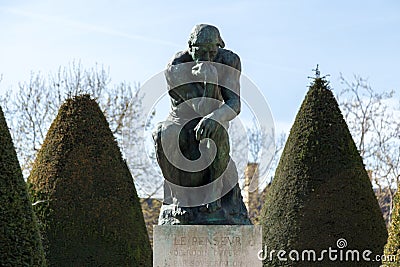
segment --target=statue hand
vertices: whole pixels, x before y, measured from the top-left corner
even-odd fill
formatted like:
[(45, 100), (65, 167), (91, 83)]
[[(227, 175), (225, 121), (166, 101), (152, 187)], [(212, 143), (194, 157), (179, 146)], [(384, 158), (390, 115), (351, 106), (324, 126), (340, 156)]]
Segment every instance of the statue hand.
[(208, 115), (204, 117), (203, 117), (193, 130), (195, 130), (196, 138), (199, 141), (205, 138), (211, 138), (212, 136), (216, 131), (220, 125), (217, 121), (212, 119), (211, 116), (212, 115)]

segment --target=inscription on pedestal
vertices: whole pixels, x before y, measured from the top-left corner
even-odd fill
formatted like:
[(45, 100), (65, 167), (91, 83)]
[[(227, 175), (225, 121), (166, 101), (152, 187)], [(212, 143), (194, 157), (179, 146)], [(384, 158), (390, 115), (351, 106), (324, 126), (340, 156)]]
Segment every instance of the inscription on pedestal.
[(257, 267), (262, 266), (262, 262), (258, 259), (257, 255), (258, 251), (262, 249), (262, 241), (261, 226), (245, 225), (182, 225), (178, 226), (154, 226), (154, 242), (153, 267), (189, 267), (193, 266), (200, 267), (218, 267), (233, 266), (248, 267), (246, 266)]

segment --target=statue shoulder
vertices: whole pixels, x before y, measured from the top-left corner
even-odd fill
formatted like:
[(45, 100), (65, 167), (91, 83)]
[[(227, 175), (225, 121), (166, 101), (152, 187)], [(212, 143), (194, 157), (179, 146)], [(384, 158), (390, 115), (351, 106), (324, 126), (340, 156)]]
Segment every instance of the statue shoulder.
[(230, 66), (236, 69), (241, 70), (241, 64), (240, 57), (235, 53), (230, 50), (221, 48), (220, 47), (218, 51), (217, 58), (215, 59), (215, 63), (216, 62)]
[(185, 51), (180, 51), (175, 54), (171, 59), (168, 64), (168, 66), (175, 65), (188, 62), (193, 61), (191, 56), (190, 55), (187, 50), (183, 50)]

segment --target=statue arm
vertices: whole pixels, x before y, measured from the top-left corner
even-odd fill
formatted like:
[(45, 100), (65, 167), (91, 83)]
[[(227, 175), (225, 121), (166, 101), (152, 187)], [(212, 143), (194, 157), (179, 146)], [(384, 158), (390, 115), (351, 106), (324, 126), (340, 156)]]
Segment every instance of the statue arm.
[(240, 96), (231, 90), (224, 88), (226, 90), (221, 90), (222, 95), (224, 99), (224, 103), (217, 109), (216, 109), (207, 115), (203, 117), (195, 128), (196, 135), (196, 139), (200, 140), (207, 137), (211, 137), (215, 131), (217, 127), (221, 124), (227, 126), (229, 121), (235, 118), (240, 112)]
[(220, 83), (223, 84), (228, 84), (229, 88), (221, 86), (221, 94), (224, 102), (221, 106), (202, 118), (201, 120), (195, 128), (196, 138), (198, 140), (212, 136), (219, 124), (227, 125), (229, 121), (235, 118), (239, 114), (241, 109), (240, 92), (240, 73), (241, 67), (239, 58), (236, 54), (232, 53), (229, 58), (231, 64), (225, 64), (232, 67), (222, 76), (226, 79), (226, 83)]
[(223, 76), (226, 80), (225, 84), (229, 84), (229, 88), (221, 86), (221, 94), (224, 101), (224, 104), (219, 108), (210, 113), (210, 118), (222, 122), (227, 122), (235, 118), (239, 114), (241, 110), (240, 91), (240, 85), (241, 65), (240, 58), (235, 54), (230, 51), (227, 57), (226, 64), (231, 67), (229, 69), (225, 69)]
[(217, 121), (223, 122), (227, 122), (233, 119), (240, 113), (241, 107), (240, 96), (238, 95), (234, 92), (228, 89), (224, 89), (225, 92), (221, 92), (223, 96), (224, 100), (224, 104), (220, 107), (212, 112), (210, 114), (209, 118), (210, 118)]

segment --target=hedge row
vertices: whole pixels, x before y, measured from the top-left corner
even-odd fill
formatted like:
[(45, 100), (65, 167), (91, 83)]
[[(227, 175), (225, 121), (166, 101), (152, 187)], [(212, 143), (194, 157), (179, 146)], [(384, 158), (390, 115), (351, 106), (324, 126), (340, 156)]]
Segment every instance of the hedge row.
[(28, 180), (28, 185), (33, 201), (41, 203), (35, 206), (35, 211), (39, 219), (44, 239), (44, 244), (50, 266), (152, 266), (152, 253), (145, 226), (141, 208), (132, 177), (106, 120), (97, 103), (87, 95), (81, 95), (67, 100), (60, 108), (57, 116), (50, 128), (39, 152)]
[[(346, 249), (355, 249), (360, 251), (371, 250), (374, 255), (381, 255), (387, 238), (386, 227), (371, 185), (368, 175), (336, 101), (325, 79), (317, 77), (311, 85), (296, 117), (278, 165), (273, 182), (268, 191), (262, 213), (263, 237), (264, 245), (271, 249), (291, 251), (315, 250), (318, 257), (322, 251), (329, 248), (338, 249), (337, 244), (338, 240), (346, 240), (347, 244)], [(310, 266), (310, 261), (293, 262), (289, 260), (284, 262), (275, 257), (273, 261), (265, 259), (264, 266)], [(339, 266), (337, 261), (331, 261), (327, 254), (323, 260), (311, 266)], [(381, 266), (378, 262), (347, 262), (342, 266)]]
[(3, 112), (0, 106), (0, 266), (8, 267), (15, 266), (46, 266), (42, 244), (37, 222), (32, 209), (32, 205), (29, 199), (26, 187), (8, 127)]

